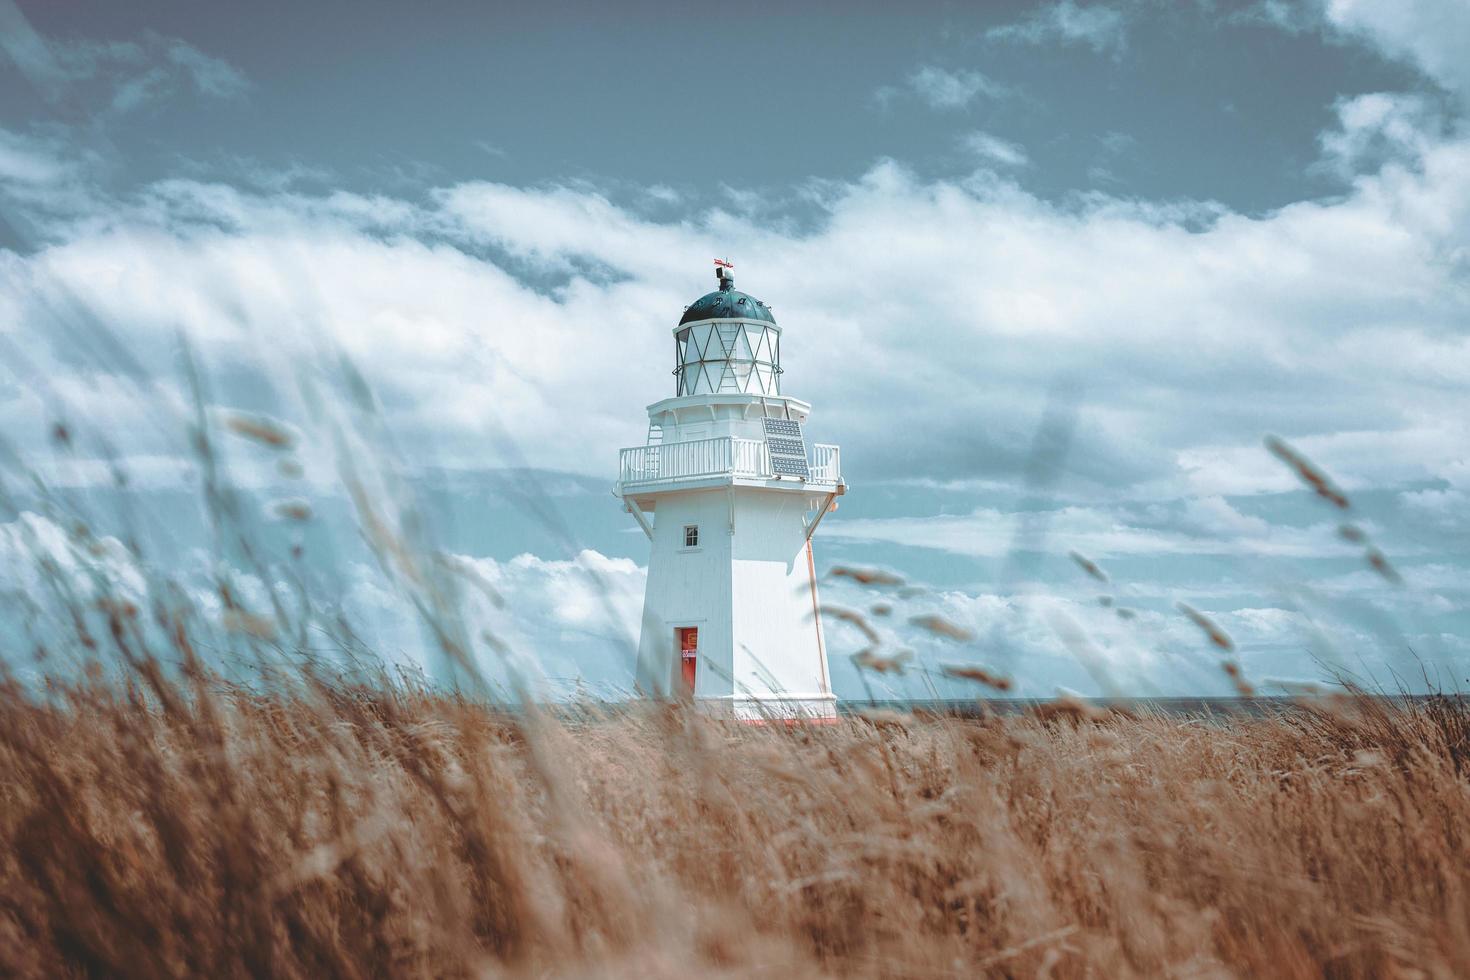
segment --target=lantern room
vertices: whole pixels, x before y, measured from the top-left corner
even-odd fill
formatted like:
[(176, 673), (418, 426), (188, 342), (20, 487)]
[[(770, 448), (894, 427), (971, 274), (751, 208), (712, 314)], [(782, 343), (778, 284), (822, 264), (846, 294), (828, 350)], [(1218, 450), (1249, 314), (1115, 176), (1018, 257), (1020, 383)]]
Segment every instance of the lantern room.
[(734, 393), (776, 396), (780, 394), (780, 330), (768, 305), (735, 289), (733, 275), (726, 265), (717, 268), (719, 288), (688, 306), (674, 332), (676, 344), (676, 396)]

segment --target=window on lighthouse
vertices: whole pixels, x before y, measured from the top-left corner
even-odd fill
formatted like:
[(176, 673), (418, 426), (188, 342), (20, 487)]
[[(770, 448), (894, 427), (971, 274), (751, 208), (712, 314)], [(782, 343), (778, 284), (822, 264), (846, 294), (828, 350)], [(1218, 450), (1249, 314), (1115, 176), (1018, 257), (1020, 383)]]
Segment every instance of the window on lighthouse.
[(689, 548), (697, 547), (699, 543), (699, 529), (697, 525), (686, 525), (684, 528), (684, 547)]

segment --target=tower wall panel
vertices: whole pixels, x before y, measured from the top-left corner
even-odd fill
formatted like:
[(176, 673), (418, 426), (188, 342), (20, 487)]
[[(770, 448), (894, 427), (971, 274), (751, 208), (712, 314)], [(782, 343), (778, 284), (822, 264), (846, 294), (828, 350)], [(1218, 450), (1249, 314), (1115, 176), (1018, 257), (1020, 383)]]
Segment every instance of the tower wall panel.
[(829, 694), (813, 567), (809, 560), (803, 519), (809, 500), (805, 494), (757, 489), (736, 490), (736, 530), (732, 551), (732, 631), (735, 681), (757, 696), (817, 697)]
[[(677, 656), (674, 629), (681, 626), (699, 627), (699, 651), (695, 697), (725, 697), (731, 695), (731, 542), (728, 503), (723, 490), (705, 490), (660, 495), (649, 563), (639, 650), (638, 685), (645, 695), (661, 697), (670, 696)], [(699, 545), (695, 548), (684, 548), (684, 532), (687, 524), (699, 527)]]

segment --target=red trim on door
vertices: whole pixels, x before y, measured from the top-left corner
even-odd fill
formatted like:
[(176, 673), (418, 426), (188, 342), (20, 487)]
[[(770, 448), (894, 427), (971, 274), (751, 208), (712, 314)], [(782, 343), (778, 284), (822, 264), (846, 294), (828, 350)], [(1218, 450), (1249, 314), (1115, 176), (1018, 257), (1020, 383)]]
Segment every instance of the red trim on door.
[(830, 683), (827, 672), (827, 666), (824, 648), (816, 581), (813, 552), (810, 539), (808, 539), (805, 546), (809, 575), (810, 587), (821, 671), (821, 693), (830, 693)]
[(680, 674), (685, 694), (692, 695), (695, 689), (698, 643), (698, 627), (681, 627), (676, 629), (680, 654)]

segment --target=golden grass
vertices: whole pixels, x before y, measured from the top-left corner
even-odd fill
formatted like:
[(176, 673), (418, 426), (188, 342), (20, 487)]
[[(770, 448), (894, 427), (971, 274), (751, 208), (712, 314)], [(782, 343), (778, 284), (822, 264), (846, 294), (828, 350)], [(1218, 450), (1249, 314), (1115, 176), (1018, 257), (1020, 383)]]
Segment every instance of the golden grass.
[[(323, 680), (371, 670), (355, 633), (301, 595), (299, 613), (271, 593), (271, 616), (246, 608), (228, 570), (217, 573), (221, 634), (199, 639), (185, 588), (150, 579), (149, 617), (96, 571), (71, 577), (46, 553), (36, 557), (54, 628), (36, 634), (36, 664), (82, 665), (87, 681), (5, 681), (0, 660), (0, 977), (707, 976), (1469, 976), (1470, 709), (1452, 697), (1412, 701), (1337, 697), (1266, 718), (1180, 719), (1057, 698), (1022, 718), (927, 721), (879, 708), (831, 726), (745, 727), (715, 722), (680, 704), (519, 715), (407, 682)], [(431, 546), (411, 499), (371, 451), (340, 463), (364, 538), (385, 572), (411, 599), (453, 674), (486, 691), (457, 592), (466, 582), (499, 604), (499, 594)], [(215, 460), (197, 374), (191, 373), (205, 505), (220, 539), (259, 579), (275, 581)], [(867, 671), (903, 671), (911, 654), (889, 651), (859, 609), (825, 606), (868, 638), (853, 660)], [(293, 430), (268, 418), (234, 414), (224, 428), (272, 453), (294, 446)], [(1350, 507), (1325, 474), (1283, 443), (1271, 448), (1333, 507)], [(833, 575), (904, 598), (924, 591), (881, 569), (834, 568)], [(233, 686), (211, 671), (195, 649), (258, 671), (254, 687)], [(975, 663), (942, 666), (943, 673), (1003, 690), (1011, 679)], [(1233, 654), (1234, 642), (1203, 612), (1181, 605), (1218, 654)], [(973, 640), (959, 624), (921, 614), (907, 624), (948, 640)], [(1355, 524), (1341, 532), (1386, 579), (1397, 576)], [(97, 545), (88, 523), (69, 521), (69, 554), (83, 556)], [(271, 513), (298, 526), (315, 520), (309, 502), (292, 498)], [(1097, 583), (1111, 581), (1098, 565), (1074, 552), (1072, 558)], [(1236, 660), (1220, 661), (1239, 691), (1251, 690)], [(300, 464), (281, 456), (282, 474), (300, 476)], [(868, 612), (894, 616), (886, 594)]]
[(1404, 704), (1367, 700), (1230, 723), (1115, 714), (978, 721), (891, 719), (798, 729), (724, 726), (672, 705), (566, 720), (509, 717), (455, 697), (399, 686), (345, 689), (306, 682), (267, 695), (229, 688), (202, 674), (174, 683), (144, 664), (131, 686), (52, 688), (44, 703), (12, 686), (0, 699), (0, 974), (20, 976), (326, 976), (601, 975), (624, 976), (1353, 976), (1470, 974), (1465, 836), (1470, 827), (1470, 713), (1450, 699)]

